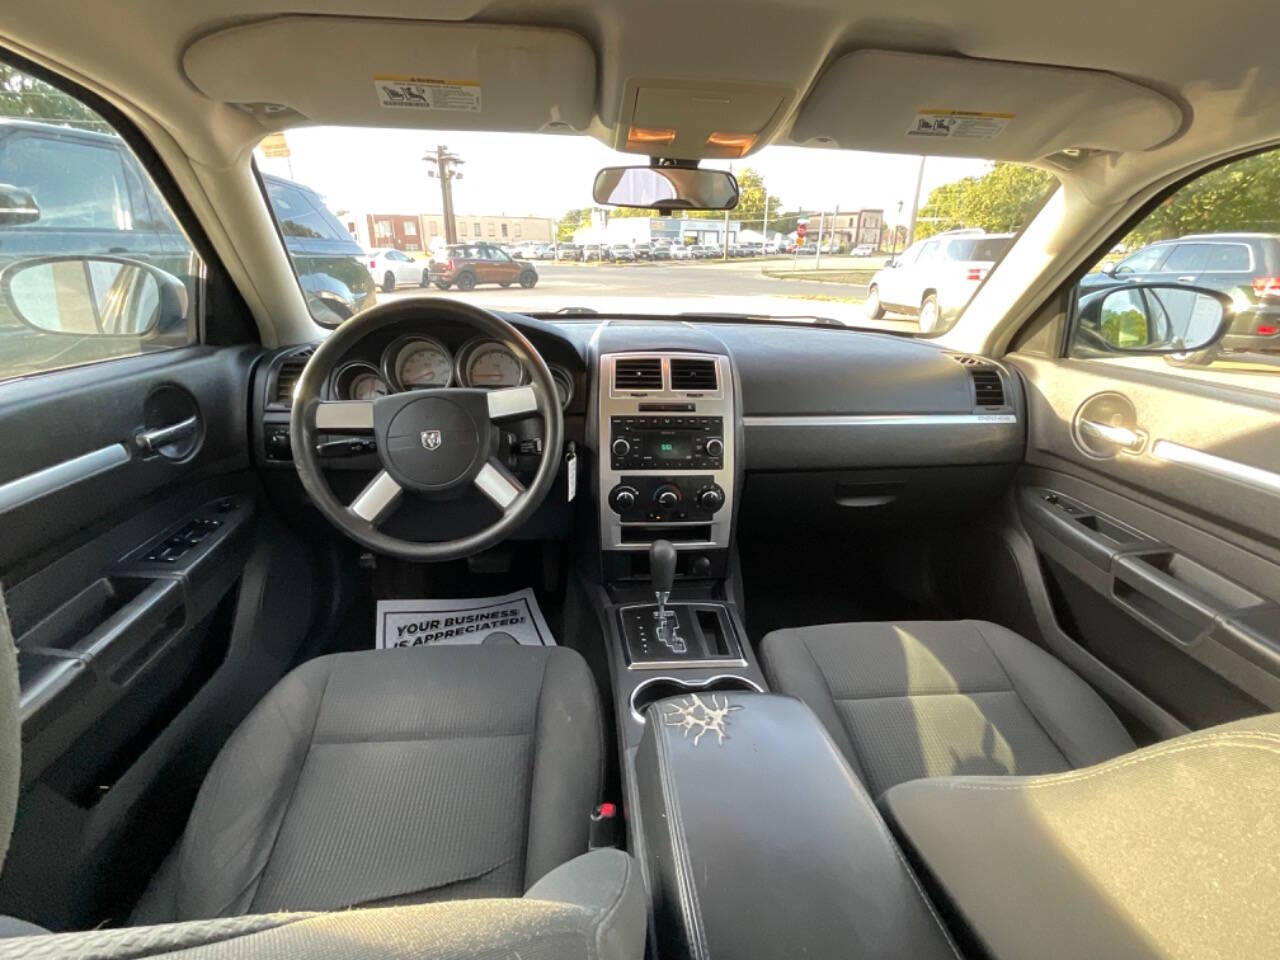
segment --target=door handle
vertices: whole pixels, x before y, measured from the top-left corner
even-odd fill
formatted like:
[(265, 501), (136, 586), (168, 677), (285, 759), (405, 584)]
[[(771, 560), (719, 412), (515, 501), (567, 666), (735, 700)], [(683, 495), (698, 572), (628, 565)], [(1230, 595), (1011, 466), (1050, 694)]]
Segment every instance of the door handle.
[(1143, 448), (1146, 438), (1142, 432), (1127, 427), (1103, 423), (1095, 420), (1087, 419), (1081, 419), (1078, 424), (1082, 432), (1094, 438), (1114, 444), (1133, 452), (1138, 452)]
[(1197, 278), (1191, 274), (1187, 276), (1180, 276), (1176, 278), (1178, 282), (1183, 283), (1190, 283), (1194, 282)]
[(161, 448), (192, 436), (197, 432), (199, 420), (198, 416), (193, 416), (168, 426), (139, 432), (134, 436), (135, 444), (138, 449), (147, 453), (156, 453)]

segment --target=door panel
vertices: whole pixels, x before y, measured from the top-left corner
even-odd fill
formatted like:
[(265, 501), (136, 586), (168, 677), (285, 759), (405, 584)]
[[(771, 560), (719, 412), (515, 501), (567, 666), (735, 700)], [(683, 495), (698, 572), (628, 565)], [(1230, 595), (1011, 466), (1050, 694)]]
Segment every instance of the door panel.
[[(1036, 547), (1054, 602), (1059, 625), (1089, 652), (1186, 725), (1194, 728), (1280, 708), (1280, 396), (1118, 363), (1014, 355), (1008, 358), (1026, 379), (1029, 429), (1026, 466), (1020, 476), (1017, 498), (1021, 518)], [(1099, 436), (1081, 427), (1091, 416), (1129, 433)]]

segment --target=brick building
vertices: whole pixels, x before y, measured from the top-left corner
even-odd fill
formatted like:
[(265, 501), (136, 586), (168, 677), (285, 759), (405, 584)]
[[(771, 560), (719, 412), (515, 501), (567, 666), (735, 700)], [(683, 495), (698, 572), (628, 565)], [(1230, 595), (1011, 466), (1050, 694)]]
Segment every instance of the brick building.
[[(444, 218), (439, 214), (366, 213), (345, 215), (342, 219), (349, 232), (367, 250), (390, 247), (407, 252), (425, 251), (445, 243)], [(455, 218), (457, 240), (461, 242), (482, 240), (499, 244), (517, 244), (529, 242), (550, 242), (553, 238), (553, 222), (550, 218), (479, 215), (460, 215)]]

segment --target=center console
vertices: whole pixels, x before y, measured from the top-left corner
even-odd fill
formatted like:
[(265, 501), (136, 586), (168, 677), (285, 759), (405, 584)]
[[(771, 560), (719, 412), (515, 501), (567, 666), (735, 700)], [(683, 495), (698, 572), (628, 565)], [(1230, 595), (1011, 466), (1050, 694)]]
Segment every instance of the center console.
[[(671, 541), (682, 556), (680, 574), (720, 575), (724, 559), (714, 553), (729, 548), (735, 484), (735, 408), (733, 383), (728, 356), (691, 353), (618, 353), (599, 357), (598, 436), (601, 547), (606, 553), (643, 554), (655, 539)], [(615, 566), (616, 571), (635, 569), (624, 562)]]

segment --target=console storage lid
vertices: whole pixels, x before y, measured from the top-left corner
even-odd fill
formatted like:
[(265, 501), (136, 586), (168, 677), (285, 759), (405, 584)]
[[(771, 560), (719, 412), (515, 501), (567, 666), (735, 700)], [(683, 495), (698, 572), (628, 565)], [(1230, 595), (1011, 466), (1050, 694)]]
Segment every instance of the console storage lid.
[(658, 955), (664, 958), (732, 957), (739, 960), (791, 957), (955, 958), (954, 948), (902, 857), (875, 806), (810, 709), (798, 700), (774, 695), (734, 692), (690, 695), (655, 702), (646, 711), (646, 729), (635, 761), (639, 810), (632, 813), (642, 834), (648, 878), (653, 896)]

